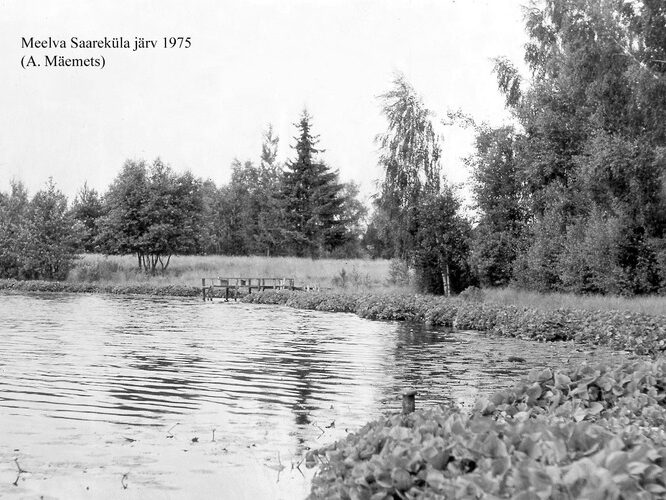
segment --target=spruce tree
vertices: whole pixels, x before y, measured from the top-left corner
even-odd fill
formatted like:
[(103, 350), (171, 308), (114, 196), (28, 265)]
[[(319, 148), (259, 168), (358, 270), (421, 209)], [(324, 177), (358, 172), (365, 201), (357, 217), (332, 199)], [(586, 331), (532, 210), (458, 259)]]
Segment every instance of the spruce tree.
[(318, 137), (311, 134), (311, 118), (305, 109), (297, 126), (300, 133), (296, 140), (296, 159), (287, 163), (283, 176), (282, 195), (286, 228), (292, 252), (300, 256), (317, 257), (332, 250), (340, 240), (340, 235), (346, 232), (343, 207), (344, 199), (341, 192), (343, 188), (338, 179), (338, 173), (319, 160), (318, 155), (322, 150), (317, 149)]

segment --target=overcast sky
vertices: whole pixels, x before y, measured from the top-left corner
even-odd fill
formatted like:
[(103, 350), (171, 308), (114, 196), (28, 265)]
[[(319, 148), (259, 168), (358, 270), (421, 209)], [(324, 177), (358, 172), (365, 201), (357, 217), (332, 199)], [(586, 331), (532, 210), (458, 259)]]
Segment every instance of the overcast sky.
[[(0, 0), (0, 190), (6, 191), (12, 178), (23, 180), (32, 194), (43, 186), (49, 175), (69, 198), (86, 182), (103, 193), (127, 158), (152, 160), (159, 156), (177, 171), (189, 170), (220, 185), (228, 181), (233, 158), (258, 160), (262, 131), (270, 121), (280, 136), (279, 159), (292, 157), (296, 122), (304, 106), (309, 110), (327, 162), (340, 171), (343, 180), (357, 180), (366, 195), (374, 191), (373, 181), (381, 176), (374, 137), (386, 128), (377, 96), (390, 88), (394, 72), (402, 71), (439, 120), (450, 110), (461, 108), (478, 119), (498, 124), (509, 120), (492, 74), (492, 57), (505, 56), (520, 63), (525, 37), (520, 0), (300, 0), (176, 1)], [(70, 49), (70, 38), (95, 39), (124, 36), (133, 44), (136, 36), (157, 40), (172, 36), (191, 36), (190, 49)], [(460, 158), (470, 151), (471, 133), (455, 130), (446, 131), (444, 172), (451, 181), (460, 182), (466, 177)], [(21, 68), (21, 57), (33, 55), (38, 63), (47, 55), (84, 58), (104, 56), (105, 68)], [(68, 49), (22, 49), (22, 38), (66, 40)]]

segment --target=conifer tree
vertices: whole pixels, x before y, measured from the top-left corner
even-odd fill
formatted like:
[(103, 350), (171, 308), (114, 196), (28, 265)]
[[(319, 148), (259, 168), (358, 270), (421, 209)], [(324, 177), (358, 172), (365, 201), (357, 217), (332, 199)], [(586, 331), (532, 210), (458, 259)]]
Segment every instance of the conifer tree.
[(319, 159), (317, 155), (323, 151), (316, 148), (319, 138), (311, 133), (311, 118), (305, 109), (297, 126), (300, 133), (296, 140), (296, 159), (287, 163), (283, 176), (282, 196), (287, 234), (292, 252), (300, 256), (319, 257), (322, 253), (332, 250), (336, 242), (346, 230), (343, 214), (344, 199), (342, 195), (343, 186), (338, 179), (338, 174)]
[(261, 210), (258, 219), (258, 232), (256, 244), (259, 252), (268, 256), (280, 252), (283, 241), (283, 228), (282, 214), (280, 210), (280, 194), (279, 189), (282, 172), (281, 166), (277, 159), (279, 137), (274, 134), (273, 128), (270, 123), (263, 135), (262, 151), (260, 158), (258, 193), (260, 197)]

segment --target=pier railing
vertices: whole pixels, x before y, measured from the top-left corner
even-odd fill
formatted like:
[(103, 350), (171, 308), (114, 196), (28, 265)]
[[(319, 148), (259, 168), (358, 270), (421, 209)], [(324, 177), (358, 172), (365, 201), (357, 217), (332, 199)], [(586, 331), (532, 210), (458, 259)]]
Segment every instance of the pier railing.
[(216, 289), (224, 290), (224, 297), (226, 301), (232, 296), (235, 300), (241, 292), (252, 293), (252, 290), (262, 291), (265, 290), (293, 290), (297, 288), (294, 285), (294, 278), (243, 278), (237, 277), (227, 278), (217, 277), (215, 278), (203, 278), (201, 283), (203, 300), (212, 300)]

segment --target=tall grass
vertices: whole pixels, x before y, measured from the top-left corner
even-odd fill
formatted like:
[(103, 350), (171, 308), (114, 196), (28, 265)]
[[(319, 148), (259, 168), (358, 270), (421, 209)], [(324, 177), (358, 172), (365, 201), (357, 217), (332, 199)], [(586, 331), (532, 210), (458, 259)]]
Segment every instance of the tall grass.
[(593, 295), (585, 296), (561, 293), (543, 294), (510, 288), (502, 289), (490, 289), (484, 290), (485, 300), (502, 305), (511, 305), (522, 306), (538, 310), (575, 309), (609, 311), (622, 311), (643, 313), (653, 315), (666, 315), (666, 296), (652, 296), (630, 297)]
[[(94, 283), (120, 285), (141, 283), (200, 286), (202, 277), (294, 277), (297, 286), (316, 285), (325, 288), (371, 289), (375, 291), (412, 292), (407, 277), (395, 280), (396, 274), (395, 263), (386, 260), (342, 259), (328, 259), (314, 260), (309, 258), (248, 256), (174, 256), (166, 273), (152, 276), (138, 271), (135, 256), (105, 256), (97, 254), (80, 255), (67, 280), (76, 283)], [(503, 305), (522, 306), (538, 310), (574, 309), (636, 312), (654, 315), (666, 315), (666, 297), (654, 296), (629, 298), (614, 296), (582, 296), (562, 293), (542, 294), (510, 288), (484, 290), (485, 301)]]
[(285, 277), (294, 278), (297, 286), (306, 285), (317, 285), (324, 288), (330, 287), (373, 288), (384, 287), (389, 276), (389, 260), (340, 259), (325, 259), (315, 260), (307, 258), (288, 257), (234, 256), (173, 256), (166, 273), (152, 276), (138, 271), (136, 258), (132, 256), (105, 256), (97, 254), (85, 254), (80, 256), (68, 277), (69, 282), (91, 282), (121, 284), (143, 282), (199, 286), (203, 277), (242, 277), (254, 278)]

